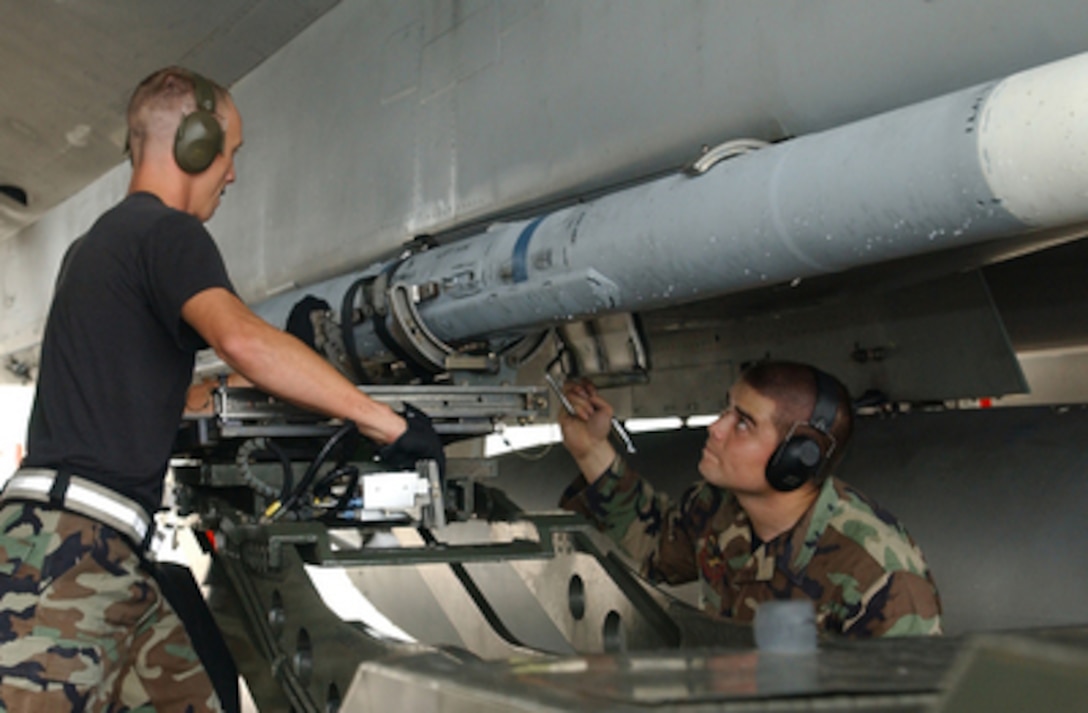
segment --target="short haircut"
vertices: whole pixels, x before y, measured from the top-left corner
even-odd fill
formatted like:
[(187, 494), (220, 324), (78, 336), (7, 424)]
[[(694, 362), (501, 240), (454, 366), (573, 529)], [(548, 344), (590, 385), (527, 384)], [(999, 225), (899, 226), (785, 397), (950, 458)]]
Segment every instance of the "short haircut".
[[(155, 71), (140, 82), (131, 96), (126, 113), (128, 132), (125, 149), (131, 153), (134, 164), (141, 160), (146, 141), (150, 138), (158, 138), (172, 142), (182, 118), (196, 110), (196, 105), (194, 72), (179, 66), (170, 66)], [(217, 106), (230, 99), (229, 91), (211, 80), (205, 79), (212, 88)]]
[[(761, 361), (747, 368), (741, 373), (741, 380), (776, 404), (772, 420), (782, 441), (794, 427), (818, 439), (826, 455), (830, 443), (826, 436), (808, 425), (813, 413), (817, 398), (817, 380), (815, 367), (801, 363), (785, 361)], [(821, 471), (821, 481), (835, 468), (845, 452), (853, 431), (854, 414), (851, 399), (847, 389), (837, 378), (825, 372), (832, 387), (832, 395), (837, 402), (835, 416), (828, 430), (835, 444), (827, 464)]]

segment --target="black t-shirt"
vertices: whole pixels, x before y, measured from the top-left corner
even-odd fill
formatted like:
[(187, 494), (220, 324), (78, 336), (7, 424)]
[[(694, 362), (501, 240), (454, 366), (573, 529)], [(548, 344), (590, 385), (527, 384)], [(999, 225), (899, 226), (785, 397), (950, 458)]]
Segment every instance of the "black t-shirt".
[(189, 298), (206, 289), (219, 286), (234, 292), (218, 249), (199, 219), (168, 207), (151, 194), (137, 192), (100, 217), (87, 234), (75, 241), (64, 256), (44, 334), (37, 390), (28, 431), (28, 452), (23, 465), (59, 468), (100, 483), (134, 499), (153, 513), (162, 499), (162, 480), (181, 418), (196, 352), (207, 344), (181, 317), (181, 308)]

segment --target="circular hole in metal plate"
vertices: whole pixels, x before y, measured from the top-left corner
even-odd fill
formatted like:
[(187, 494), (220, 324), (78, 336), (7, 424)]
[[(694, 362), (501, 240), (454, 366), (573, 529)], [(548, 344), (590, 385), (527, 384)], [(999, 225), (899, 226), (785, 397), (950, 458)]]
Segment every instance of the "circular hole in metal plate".
[(571, 614), (575, 620), (580, 620), (584, 617), (586, 604), (585, 593), (585, 586), (582, 579), (579, 575), (575, 574), (571, 576), (568, 586), (568, 602)]

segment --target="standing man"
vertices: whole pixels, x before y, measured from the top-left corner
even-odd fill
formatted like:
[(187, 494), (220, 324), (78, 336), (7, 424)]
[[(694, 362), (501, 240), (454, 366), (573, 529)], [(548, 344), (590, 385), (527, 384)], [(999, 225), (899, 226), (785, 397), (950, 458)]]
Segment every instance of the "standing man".
[(127, 197), (104, 215), (70, 247), (62, 263), (44, 335), (37, 391), (28, 432), (28, 454), (0, 497), (0, 707), (12, 711), (115, 710), (148, 707), (158, 711), (222, 711), (222, 704), (178, 617), (144, 564), (143, 551), (150, 539), (152, 516), (162, 500), (163, 478), (192, 377), (195, 352), (209, 345), (232, 369), (263, 390), (308, 409), (355, 423), (362, 434), (383, 446), (381, 454), (392, 467), (412, 466), (418, 458), (442, 460), (442, 445), (426, 417), (415, 411), (408, 420), (365, 395), (302, 342), (256, 317), (235, 294), (219, 252), (203, 223), (212, 217), (227, 186), (235, 181), (235, 157), (243, 142), (242, 117), (226, 89), (185, 69), (171, 67), (153, 73), (136, 88), (126, 113), (133, 171)]
[(688, 488), (678, 504), (658, 493), (623, 461), (607, 440), (613, 408), (588, 383), (570, 383), (565, 389), (576, 415), (559, 413), (564, 442), (582, 473), (564, 494), (560, 506), (585, 514), (636, 560), (644, 576), (674, 585), (698, 579), (703, 609), (735, 621), (752, 622), (759, 603), (774, 599), (808, 599), (814, 602), (819, 630), (854, 637), (941, 634), (940, 605), (936, 587), (919, 548), (894, 516), (831, 474), (850, 440), (853, 418), (848, 393), (838, 380), (808, 365), (785, 362), (763, 362), (745, 371), (728, 392), (728, 407), (710, 427), (698, 468), (704, 480)]

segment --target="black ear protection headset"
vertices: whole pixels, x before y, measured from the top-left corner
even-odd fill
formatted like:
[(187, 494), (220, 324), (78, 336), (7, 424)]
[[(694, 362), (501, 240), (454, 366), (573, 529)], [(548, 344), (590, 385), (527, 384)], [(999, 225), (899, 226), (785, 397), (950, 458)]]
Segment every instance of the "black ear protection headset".
[(174, 152), (176, 162), (181, 169), (190, 174), (198, 174), (207, 169), (224, 147), (224, 133), (215, 112), (216, 105), (214, 89), (210, 81), (193, 72), (191, 78), (194, 85), (194, 96), (196, 103), (196, 110), (182, 118), (175, 137)]
[[(818, 475), (834, 451), (837, 444), (830, 431), (836, 415), (839, 401), (837, 387), (832, 377), (813, 367), (816, 384), (816, 399), (811, 416), (807, 423), (794, 423), (769, 460), (766, 470), (766, 478), (774, 489), (784, 492), (795, 490)], [(827, 438), (829, 444), (826, 451), (812, 434), (797, 433), (798, 426), (807, 426)]]

